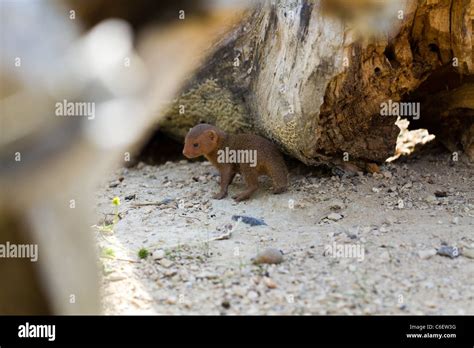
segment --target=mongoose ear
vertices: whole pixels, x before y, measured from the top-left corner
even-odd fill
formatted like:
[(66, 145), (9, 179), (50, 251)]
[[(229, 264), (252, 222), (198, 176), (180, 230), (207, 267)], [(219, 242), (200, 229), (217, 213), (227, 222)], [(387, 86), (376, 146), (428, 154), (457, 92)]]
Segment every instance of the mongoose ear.
[(217, 133), (213, 130), (209, 130), (207, 133), (210, 140), (212, 141), (216, 141), (218, 137), (217, 138)]

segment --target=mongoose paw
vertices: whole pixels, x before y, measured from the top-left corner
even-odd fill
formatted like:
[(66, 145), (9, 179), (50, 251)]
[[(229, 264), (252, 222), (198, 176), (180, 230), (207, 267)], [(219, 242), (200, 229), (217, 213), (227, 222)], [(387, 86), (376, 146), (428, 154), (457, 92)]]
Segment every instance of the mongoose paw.
[(246, 200), (249, 198), (249, 195), (245, 194), (239, 194), (241, 195), (237, 195), (233, 196), (233, 199), (238, 202)]
[(219, 192), (217, 193), (212, 196), (214, 198), (212, 199), (216, 199), (219, 200), (224, 198), (227, 194), (226, 192)]

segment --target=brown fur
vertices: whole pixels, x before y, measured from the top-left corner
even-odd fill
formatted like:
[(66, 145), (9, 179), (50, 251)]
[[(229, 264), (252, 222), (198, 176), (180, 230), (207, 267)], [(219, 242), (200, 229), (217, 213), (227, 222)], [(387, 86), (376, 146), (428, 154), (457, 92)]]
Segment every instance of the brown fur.
[[(247, 200), (258, 188), (258, 177), (261, 175), (267, 175), (271, 177), (273, 181), (273, 192), (276, 194), (286, 191), (288, 184), (288, 173), (286, 165), (281, 154), (275, 145), (266, 139), (257, 135), (251, 134), (245, 134), (229, 135), (216, 127), (208, 124), (199, 124), (191, 129), (186, 136), (183, 154), (188, 158), (193, 158), (201, 156), (205, 156), (219, 171), (221, 176), (220, 191), (212, 197), (216, 199), (221, 199), (226, 196), (228, 187), (237, 173), (240, 173), (246, 182), (247, 189), (233, 198), (238, 201)], [(225, 150), (226, 146), (230, 150), (256, 150), (256, 166), (252, 167), (249, 163), (219, 163), (218, 158), (218, 150)]]

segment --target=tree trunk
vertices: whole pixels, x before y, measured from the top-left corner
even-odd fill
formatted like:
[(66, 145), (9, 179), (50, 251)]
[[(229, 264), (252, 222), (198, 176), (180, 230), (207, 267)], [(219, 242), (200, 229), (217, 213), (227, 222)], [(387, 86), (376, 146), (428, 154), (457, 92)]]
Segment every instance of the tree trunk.
[[(262, 2), (252, 10), (235, 30), (217, 44), (215, 52), (188, 83), (181, 94), (172, 104), (161, 123), (160, 129), (181, 140), (189, 128), (200, 122), (212, 123), (229, 132), (254, 131), (272, 139), (288, 154), (308, 164), (337, 163), (342, 161), (381, 162), (393, 154), (399, 130), (395, 124), (396, 115), (384, 116), (381, 107), (395, 101), (421, 103), (420, 121), (436, 130), (447, 110), (430, 108), (428, 94), (443, 92), (445, 98), (450, 99), (450, 88), (455, 89), (470, 82), (466, 75), (472, 74), (471, 7), (470, 0), (409, 1), (389, 2), (383, 5), (376, 1), (355, 1), (353, 6), (368, 5), (367, 17), (345, 16), (332, 9), (345, 1), (328, 2), (301, 0), (291, 1)], [(458, 138), (454, 142), (472, 154), (467, 147), (472, 146), (472, 99), (457, 104), (455, 112), (449, 112), (450, 118), (461, 118), (462, 122), (450, 121), (451, 130), (437, 135)], [(361, 24), (372, 22), (384, 24), (389, 29), (370, 36)], [(434, 75), (433, 88), (418, 92), (419, 86)], [(354, 12), (355, 7), (342, 12), (348, 15)], [(465, 93), (461, 98), (471, 98), (471, 93)], [(440, 71), (449, 71), (448, 75), (436, 74)]]

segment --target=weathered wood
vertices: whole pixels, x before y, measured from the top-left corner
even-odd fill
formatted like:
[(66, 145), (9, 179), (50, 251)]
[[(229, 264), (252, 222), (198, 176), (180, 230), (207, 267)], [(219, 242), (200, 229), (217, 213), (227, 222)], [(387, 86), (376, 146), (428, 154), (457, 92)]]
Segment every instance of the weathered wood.
[[(395, 1), (380, 10), (379, 21), (389, 24), (391, 30), (369, 37), (358, 34), (357, 21), (348, 22), (322, 8), (323, 1), (287, 1), (263, 2), (250, 12), (240, 26), (218, 44), (215, 53), (196, 74), (170, 108), (161, 124), (161, 130), (181, 139), (189, 128), (200, 122), (212, 123), (230, 132), (252, 130), (274, 140), (288, 154), (308, 164), (327, 163), (338, 163), (344, 155), (354, 161), (382, 161), (393, 154), (399, 129), (394, 125), (396, 116), (381, 116), (381, 103), (403, 101), (416, 91), (419, 86), (435, 72), (445, 66), (452, 66), (457, 74), (472, 74), (471, 5), (469, 0)], [(434, 115), (422, 114), (421, 118), (430, 118)], [(375, 1), (363, 1), (369, 5)]]

